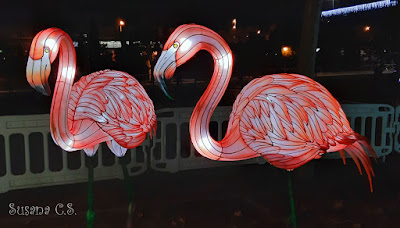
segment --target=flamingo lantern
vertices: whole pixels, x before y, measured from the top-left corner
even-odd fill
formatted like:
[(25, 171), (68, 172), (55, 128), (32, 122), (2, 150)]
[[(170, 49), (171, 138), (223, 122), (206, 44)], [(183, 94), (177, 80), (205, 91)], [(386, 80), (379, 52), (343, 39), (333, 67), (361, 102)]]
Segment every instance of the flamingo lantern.
[[(83, 77), (74, 84), (76, 65), (76, 55), (72, 40), (67, 33), (58, 28), (49, 28), (40, 32), (34, 37), (29, 54), (26, 70), (27, 80), (32, 87), (42, 94), (47, 95), (51, 93), (48, 81), (51, 69), (51, 64), (59, 54), (59, 64), (50, 113), (50, 131), (54, 142), (64, 150), (69, 151), (83, 150), (91, 162), (91, 157), (95, 155), (100, 143), (106, 142), (111, 151), (118, 157), (123, 157), (128, 149), (139, 146), (145, 139), (148, 132), (155, 133), (156, 119), (153, 103), (143, 88), (136, 79), (127, 73), (118, 71), (106, 70), (93, 73)], [(93, 167), (89, 161), (89, 199), (88, 224), (93, 222), (94, 215), (93, 208)], [(121, 159), (124, 174), (128, 190), (128, 174), (125, 162)], [(129, 190), (130, 201), (129, 210), (132, 206), (132, 194)]]
[(186, 62), (201, 50), (206, 50), (211, 54), (214, 60), (214, 71), (209, 85), (195, 107), (191, 116), (189, 129), (192, 143), (198, 152), (209, 159), (223, 161), (237, 161), (262, 156), (272, 165), (290, 171), (301, 166), (314, 159), (318, 159), (326, 153), (339, 151), (344, 161), (344, 149), (352, 157), (361, 173), (360, 161), (367, 174), (372, 192), (372, 181), (370, 176), (374, 174), (368, 154), (364, 151), (363, 146), (376, 158), (375, 152), (367, 142), (366, 138), (353, 131), (338, 101), (320, 84), (305, 76), (294, 74), (281, 74), (267, 75), (253, 80), (242, 89), (234, 103), (232, 112), (230, 116), (226, 135), (221, 141), (217, 141), (211, 137), (209, 130), (210, 119), (228, 85), (232, 73), (233, 61), (232, 52), (227, 43), (215, 32), (203, 26), (192, 24), (186, 24), (180, 26), (172, 33), (167, 41), (154, 69), (154, 76), (164, 92), (169, 97), (164, 80), (172, 77), (176, 68)]

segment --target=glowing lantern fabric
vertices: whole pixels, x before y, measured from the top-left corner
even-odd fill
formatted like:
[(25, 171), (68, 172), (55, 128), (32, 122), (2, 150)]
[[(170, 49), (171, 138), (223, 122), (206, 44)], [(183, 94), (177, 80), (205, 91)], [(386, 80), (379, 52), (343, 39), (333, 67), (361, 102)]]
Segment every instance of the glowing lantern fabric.
[(224, 161), (237, 161), (262, 156), (270, 163), (277, 167), (289, 170), (299, 167), (313, 159), (319, 159), (324, 153), (339, 151), (344, 159), (344, 148), (353, 159), (361, 172), (360, 162), (364, 167), (369, 179), (372, 192), (371, 175), (374, 175), (368, 155), (364, 150), (362, 145), (376, 158), (375, 152), (364, 137), (353, 131), (338, 101), (320, 84), (305, 76), (294, 74), (283, 74), (267, 75), (252, 81), (242, 89), (235, 102), (230, 118), (226, 135), (221, 141), (216, 141), (210, 136), (209, 129), (210, 119), (228, 85), (232, 73), (233, 61), (231, 50), (226, 42), (217, 33), (203, 26), (192, 24), (186, 24), (179, 27), (171, 34), (157, 63), (154, 70), (154, 75), (164, 92), (166, 92), (164, 78), (171, 78), (177, 67), (183, 64), (195, 55), (200, 50), (207, 50), (214, 59), (214, 72), (209, 85), (197, 104), (190, 119), (190, 129), (191, 140), (196, 150), (202, 155), (210, 159)]
[(81, 78), (77, 83), (73, 84), (76, 70), (76, 55), (72, 40), (67, 33), (57, 28), (50, 28), (40, 32), (34, 37), (29, 54), (26, 70), (28, 83), (38, 91), (46, 95), (50, 94), (50, 88), (47, 81), (51, 70), (51, 64), (59, 54), (59, 66), (50, 115), (50, 126), (51, 134), (56, 144), (66, 151), (73, 151), (83, 149), (88, 156), (93, 156), (101, 142), (106, 142), (113, 153), (121, 157), (126, 153), (127, 148), (133, 148), (141, 144), (145, 139), (147, 132), (155, 131), (156, 119), (153, 103), (143, 88), (134, 77), (124, 72), (107, 70), (96, 72)]

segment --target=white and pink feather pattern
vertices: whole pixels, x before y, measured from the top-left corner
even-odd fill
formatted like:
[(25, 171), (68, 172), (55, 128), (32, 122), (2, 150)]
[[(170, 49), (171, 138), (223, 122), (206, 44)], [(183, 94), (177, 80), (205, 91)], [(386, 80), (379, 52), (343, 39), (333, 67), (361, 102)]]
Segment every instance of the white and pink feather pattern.
[(148, 132), (155, 133), (156, 119), (153, 103), (143, 88), (134, 77), (124, 72), (108, 70), (96, 72), (83, 77), (74, 84), (76, 61), (75, 49), (69, 36), (59, 28), (51, 28), (42, 31), (36, 35), (32, 43), (27, 66), (27, 79), (32, 87), (45, 94), (49, 94), (50, 90), (47, 82), (50, 72), (51, 64), (59, 53), (59, 68), (51, 107), (50, 118), (51, 134), (56, 144), (66, 151), (72, 151), (83, 149), (88, 156), (93, 156), (101, 142), (106, 142), (113, 153), (120, 157), (126, 153), (127, 148), (133, 148), (139, 146), (145, 139)]
[(227, 87), (232, 73), (233, 63), (232, 52), (227, 43), (217, 33), (203, 26), (192, 24), (186, 24), (179, 27), (171, 34), (155, 67), (154, 74), (162, 89), (166, 92), (164, 79), (171, 78), (177, 67), (183, 64), (195, 55), (199, 50), (206, 50), (211, 54), (214, 60), (214, 71), (210, 83), (194, 109), (190, 122), (189, 128), (193, 145), (200, 154), (210, 159), (224, 161), (237, 161), (262, 156), (271, 164), (282, 169), (292, 170), (303, 165), (313, 159), (318, 159), (325, 153), (339, 151), (345, 163), (343, 148), (352, 157), (361, 173), (360, 161), (364, 167), (369, 179), (371, 191), (372, 187), (371, 176), (374, 174), (368, 154), (364, 150), (363, 146), (376, 158), (375, 152), (367, 142), (366, 138), (353, 131), (338, 101), (320, 84), (305, 76), (294, 74), (283, 74), (267, 75), (252, 81), (242, 89), (235, 102), (231, 113), (226, 135), (221, 141), (214, 140), (209, 133), (209, 124), (212, 115)]
[(142, 143), (148, 131), (152, 135), (152, 128), (156, 126), (156, 117), (154, 113), (153, 103), (149, 102), (149, 98), (144, 89), (135, 78), (124, 72), (105, 70), (96, 72), (84, 77), (73, 86), (71, 93), (71, 98), (68, 113), (71, 133), (77, 133), (71, 131), (81, 128), (76, 126), (81, 124), (81, 122), (88, 119), (92, 119), (99, 127), (116, 141), (121, 146), (127, 148), (132, 148), (136, 147)]

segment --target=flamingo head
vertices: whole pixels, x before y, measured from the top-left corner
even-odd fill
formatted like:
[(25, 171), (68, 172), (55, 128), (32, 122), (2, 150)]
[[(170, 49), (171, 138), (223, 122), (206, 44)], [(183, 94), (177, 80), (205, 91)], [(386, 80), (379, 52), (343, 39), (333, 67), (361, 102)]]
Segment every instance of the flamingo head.
[(201, 35), (205, 29), (210, 30), (205, 27), (199, 25), (193, 24), (186, 24), (178, 27), (170, 36), (165, 44), (162, 52), (155, 66), (154, 71), (154, 76), (166, 96), (172, 99), (169, 95), (166, 88), (165, 79), (169, 79), (172, 78), (177, 67), (183, 64), (193, 57), (202, 47), (199, 43), (201, 41), (197, 35)]
[(50, 85), (49, 87), (48, 80), (51, 69), (51, 63), (56, 59), (59, 47), (56, 36), (61, 30), (57, 28), (49, 28), (38, 33), (34, 38), (32, 42), (28, 58), (26, 70), (26, 74), (27, 80), (31, 86), (33, 88), (39, 92), (47, 96), (51, 94)]

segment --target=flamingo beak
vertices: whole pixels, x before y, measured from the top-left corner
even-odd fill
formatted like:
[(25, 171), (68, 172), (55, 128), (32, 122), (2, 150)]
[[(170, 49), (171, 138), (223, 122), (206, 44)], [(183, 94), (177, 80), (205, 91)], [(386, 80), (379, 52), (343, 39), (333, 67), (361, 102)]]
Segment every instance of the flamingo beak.
[(160, 56), (154, 68), (154, 77), (162, 90), (169, 99), (173, 100), (173, 98), (168, 94), (167, 87), (165, 82), (165, 78), (170, 79), (173, 75), (176, 69), (175, 53), (173, 52), (167, 51), (163, 51)]
[(51, 68), (50, 59), (45, 57), (36, 60), (32, 59), (29, 55), (26, 70), (26, 74), (27, 80), (32, 88), (33, 88), (44, 95), (49, 96), (51, 93), (50, 87), (48, 83), (48, 76), (49, 78)]

